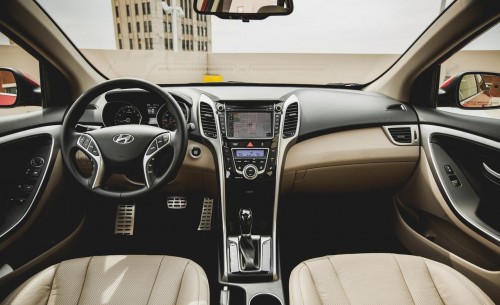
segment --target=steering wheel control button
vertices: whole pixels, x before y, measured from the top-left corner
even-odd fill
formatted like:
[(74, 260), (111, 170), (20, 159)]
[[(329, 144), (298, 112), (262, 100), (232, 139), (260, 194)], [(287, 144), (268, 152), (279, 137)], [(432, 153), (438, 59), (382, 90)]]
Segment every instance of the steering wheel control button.
[(154, 153), (158, 150), (158, 148), (156, 140), (154, 140), (150, 145), (146, 153), (146, 155), (150, 155)]
[(252, 164), (247, 164), (243, 169), (243, 176), (248, 180), (252, 180), (256, 178), (258, 173), (258, 170), (256, 166)]
[(202, 152), (201, 148), (200, 148), (196, 146), (194, 146), (190, 151), (190, 153), (191, 157), (196, 159), (200, 157), (202, 153)]
[(32, 167), (38, 168), (43, 166), (45, 162), (45, 159), (41, 157), (35, 157), (31, 159), (30, 163)]
[(165, 145), (165, 141), (164, 141), (162, 136), (158, 136), (156, 140), (158, 148), (160, 148), (164, 146)]
[(91, 141), (90, 137), (85, 136), (85, 137), (82, 147), (83, 145), (83, 148), (87, 149)]

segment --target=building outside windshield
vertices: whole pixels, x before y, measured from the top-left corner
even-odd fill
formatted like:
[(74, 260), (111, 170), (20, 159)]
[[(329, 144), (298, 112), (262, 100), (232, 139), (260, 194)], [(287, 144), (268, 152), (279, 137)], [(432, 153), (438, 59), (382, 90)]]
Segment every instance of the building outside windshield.
[[(391, 66), (447, 7), (452, 4), (453, 0), (414, 0), (410, 1), (390, 0), (365, 1), (361, 0), (295, 0), (293, 14), (286, 16), (274, 16), (266, 19), (247, 22), (236, 20), (222, 20), (214, 16), (199, 15), (193, 9), (193, 0), (36, 0), (39, 4), (97, 70), (108, 78), (125, 77), (137, 77), (161, 84), (202, 83), (212, 81), (256, 83), (301, 84), (325, 85), (335, 83), (367, 83), (373, 81)], [(6, 47), (15, 47), (7, 38), (0, 38), (0, 51), (3, 56)], [(36, 67), (29, 67), (28, 74), (37, 75)]]

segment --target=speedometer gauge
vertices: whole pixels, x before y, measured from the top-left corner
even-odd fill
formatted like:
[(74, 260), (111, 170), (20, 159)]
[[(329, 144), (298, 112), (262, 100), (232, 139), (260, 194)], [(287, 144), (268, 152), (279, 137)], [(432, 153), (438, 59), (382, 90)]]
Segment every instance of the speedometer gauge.
[(133, 106), (125, 106), (123, 107), (122, 107), (116, 112), (114, 120), (114, 124), (117, 125), (137, 124), (141, 124), (140, 123), (142, 119), (142, 116), (137, 108)]

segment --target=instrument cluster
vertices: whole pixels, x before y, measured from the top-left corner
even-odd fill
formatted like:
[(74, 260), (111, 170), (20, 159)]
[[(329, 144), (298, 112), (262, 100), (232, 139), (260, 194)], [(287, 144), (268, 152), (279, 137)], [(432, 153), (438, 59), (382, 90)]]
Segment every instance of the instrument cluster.
[[(177, 130), (177, 122), (165, 104), (141, 102), (135, 102), (130, 100), (128, 101), (115, 101), (107, 102), (102, 112), (102, 118), (104, 126), (110, 126), (134, 124), (141, 124), (157, 126), (164, 129), (172, 131)], [(190, 110), (188, 105), (180, 101), (177, 101), (182, 111), (187, 122), (189, 122)]]

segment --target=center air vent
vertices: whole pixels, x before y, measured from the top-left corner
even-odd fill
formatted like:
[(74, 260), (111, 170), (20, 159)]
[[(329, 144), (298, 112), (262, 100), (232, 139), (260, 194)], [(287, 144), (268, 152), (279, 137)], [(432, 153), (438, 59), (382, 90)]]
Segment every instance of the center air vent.
[(394, 141), (395, 142), (403, 144), (411, 144), (412, 142), (412, 132), (411, 127), (388, 127), (387, 129), (390, 135)]
[(216, 139), (217, 137), (217, 132), (214, 114), (212, 107), (207, 103), (203, 102), (200, 102), (200, 117), (202, 129), (205, 136), (207, 137)]
[(297, 132), (298, 116), (298, 104), (299, 103), (295, 102), (291, 104), (290, 104), (287, 109), (286, 111), (283, 130), (283, 138), (289, 138), (295, 136), (296, 132)]

